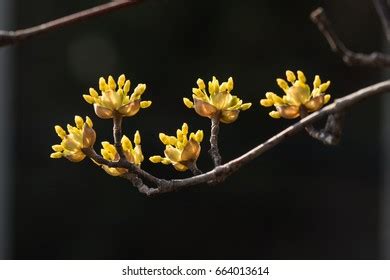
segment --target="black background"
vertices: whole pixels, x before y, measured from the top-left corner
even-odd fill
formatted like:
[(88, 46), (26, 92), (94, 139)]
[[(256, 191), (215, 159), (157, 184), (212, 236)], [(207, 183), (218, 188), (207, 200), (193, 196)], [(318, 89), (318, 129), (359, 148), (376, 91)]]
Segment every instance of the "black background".
[[(209, 120), (197, 115), (182, 104), (182, 97), (189, 97), (198, 76), (208, 80), (214, 74), (222, 81), (233, 75), (235, 82), (235, 92), (245, 101), (254, 103), (252, 109), (241, 114), (236, 123), (221, 126), (220, 149), (225, 160), (233, 159), (289, 125), (294, 121), (270, 119), (267, 114), (270, 110), (257, 105), (266, 91), (278, 91), (274, 78), (283, 76), (286, 69), (303, 70), (311, 81), (316, 73), (333, 82), (329, 91), (333, 97), (340, 97), (381, 79), (379, 71), (370, 68), (348, 67), (331, 50), (308, 16), (314, 8), (323, 5), (342, 39), (354, 50), (365, 52), (380, 49), (382, 40), (381, 26), (371, 1), (268, 1), (146, 0), (141, 4), (34, 38), (16, 46), (16, 71), (14, 107), (15, 143), (13, 229), (13, 259), (167, 259), (171, 258), (230, 259), (341, 259), (380, 258), (380, 224), (379, 197), (381, 192), (380, 99), (374, 98), (354, 107), (347, 116), (343, 140), (338, 147), (326, 147), (302, 133), (266, 153), (232, 176), (222, 185), (215, 187), (200, 186), (150, 199), (140, 194), (126, 180), (110, 177), (87, 160), (77, 164), (49, 158), (50, 146), (58, 142), (53, 125), (71, 123), (75, 114), (92, 116), (100, 141), (111, 140), (111, 122), (97, 119), (91, 107), (81, 99), (91, 85), (96, 88), (99, 76), (126, 74), (134, 84), (145, 82), (148, 87), (143, 99), (154, 101), (152, 107), (125, 121), (124, 132), (131, 137), (136, 129), (140, 129), (145, 157), (162, 153), (163, 147), (158, 138), (158, 132), (174, 133), (185, 120), (192, 130), (204, 129), (206, 138), (198, 165), (205, 170), (211, 167), (208, 155)], [(21, 1), (17, 2), (17, 27), (26, 27), (90, 7), (103, 1)], [(168, 178), (189, 176), (175, 172), (171, 166), (154, 165), (145, 160), (143, 168), (158, 176)]]

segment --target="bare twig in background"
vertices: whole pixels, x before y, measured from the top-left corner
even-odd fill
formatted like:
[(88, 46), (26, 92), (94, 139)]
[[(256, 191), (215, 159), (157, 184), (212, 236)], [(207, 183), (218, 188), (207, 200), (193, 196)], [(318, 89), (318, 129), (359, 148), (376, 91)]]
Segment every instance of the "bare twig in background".
[(329, 20), (324, 11), (322, 7), (315, 9), (311, 14), (311, 19), (317, 26), (320, 31), (324, 36), (328, 42), (333, 52), (334, 52), (340, 55), (345, 63), (349, 65), (358, 65), (378, 67), (390, 67), (390, 56), (382, 53), (376, 52), (369, 54), (365, 54), (353, 52), (346, 47), (343, 43), (338, 37), (336, 33), (333, 29)]
[(58, 29), (74, 23), (89, 19), (96, 16), (103, 15), (116, 10), (129, 6), (134, 5), (142, 1), (143, 0), (117, 0), (102, 4), (86, 10), (82, 11), (60, 18), (32, 27), (24, 29), (13, 31), (0, 31), (0, 47), (13, 44), (42, 33)]
[(390, 42), (390, 8), (389, 1), (387, 0), (373, 0), (374, 5), (380, 18), (387, 40)]
[[(205, 183), (216, 182), (220, 182), (245, 165), (290, 137), (309, 126), (320, 119), (330, 115), (336, 115), (345, 111), (345, 109), (369, 97), (380, 94), (385, 93), (390, 91), (390, 81), (384, 81), (359, 90), (344, 97), (336, 100), (331, 104), (318, 111), (312, 113), (264, 142), (241, 156), (222, 165), (216, 167), (212, 170), (206, 173), (184, 179), (174, 179), (170, 180), (160, 179), (124, 160), (116, 162), (111, 162), (106, 160), (99, 155), (92, 149), (84, 149), (83, 152), (89, 157), (99, 163), (108, 165), (110, 167), (119, 167), (126, 168), (130, 171), (124, 177), (130, 180), (131, 182), (140, 192), (149, 196), (183, 189), (188, 187)], [(140, 178), (146, 180), (156, 186), (154, 188), (148, 187)]]
[(218, 166), (220, 165), (222, 160), (221, 156), (219, 152), (218, 143), (218, 138), (220, 122), (219, 120), (220, 116), (220, 113), (217, 113), (216, 115), (211, 118), (211, 124), (210, 143), (210, 148), (209, 153), (214, 163), (214, 166)]

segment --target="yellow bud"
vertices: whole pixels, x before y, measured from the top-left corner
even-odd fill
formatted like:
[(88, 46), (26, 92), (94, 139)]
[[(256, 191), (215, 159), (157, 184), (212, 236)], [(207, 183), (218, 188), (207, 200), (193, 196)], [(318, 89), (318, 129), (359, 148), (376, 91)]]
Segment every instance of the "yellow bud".
[(233, 89), (234, 85), (233, 78), (231, 77), (229, 77), (227, 85), (228, 86), (228, 90), (231, 91)]
[(53, 151), (58, 152), (60, 152), (64, 150), (64, 147), (61, 145), (52, 145), (52, 147)]
[(245, 103), (241, 105), (240, 108), (242, 111), (248, 110), (252, 105), (252, 103)]
[(140, 145), (141, 143), (141, 137), (139, 131), (137, 130), (134, 136), (134, 141), (135, 145)]
[(100, 143), (102, 144), (100, 145), (102, 145), (104, 149), (108, 149), (108, 148), (110, 144), (108, 141), (104, 141)]
[(169, 136), (168, 139), (168, 143), (169, 145), (173, 145), (173, 146), (177, 144), (177, 138), (173, 136)]
[(89, 92), (90, 96), (97, 98), (99, 95), (97, 91), (93, 88), (89, 88)]
[(303, 72), (301, 71), (297, 71), (298, 76), (298, 80), (302, 82), (302, 83), (306, 83), (306, 78)]
[(321, 79), (320, 79), (319, 75), (316, 75), (313, 83), (314, 88), (316, 88), (320, 87), (321, 83)]
[(324, 96), (324, 104), (327, 104), (329, 101), (331, 97), (331, 95), (327, 94)]
[(194, 138), (198, 143), (202, 142), (204, 135), (203, 130), (198, 130), (196, 133)]
[(129, 92), (131, 83), (130, 84), (130, 80), (127, 80), (125, 83), (124, 88), (123, 89), (125, 94), (127, 94)]
[(277, 119), (281, 117), (280, 113), (277, 111), (271, 111), (269, 114), (271, 117)]
[(146, 89), (146, 84), (138, 84), (136, 88), (134, 89), (134, 93), (135, 95), (139, 95), (139, 96), (143, 94)]
[(288, 70), (286, 72), (286, 77), (288, 81), (292, 83), (296, 80), (296, 76), (295, 75), (292, 71)]
[(288, 90), (289, 87), (286, 81), (283, 79), (278, 78), (277, 81), (278, 86), (284, 90), (284, 91)]
[(104, 149), (101, 149), (101, 153), (104, 159), (109, 160), (111, 160), (111, 156), (110, 156), (109, 152)]
[(148, 159), (153, 163), (158, 163), (162, 162), (163, 158), (160, 156), (155, 155), (157, 156), (152, 156)]
[(202, 99), (204, 96), (205, 98), (205, 95), (203, 91), (197, 88), (193, 88), (192, 91), (196, 96)]
[(55, 130), (58, 136), (62, 139), (66, 136), (67, 133), (65, 131), (61, 126), (57, 125), (55, 126)]
[(50, 154), (50, 158), (57, 159), (61, 158), (62, 157), (62, 153), (60, 152), (55, 152)]
[(86, 117), (86, 121), (85, 121), (90, 128), (94, 127), (93, 126), (93, 123), (91, 119), (87, 116)]
[(125, 82), (126, 79), (124, 74), (123, 74), (119, 76), (118, 81), (118, 86), (121, 88), (124, 86)]
[(140, 107), (144, 109), (150, 107), (152, 103), (152, 101), (143, 101), (140, 103)]
[(219, 85), (219, 81), (215, 78), (217, 77), (213, 76), (213, 82), (212, 80), (214, 87), (214, 92), (216, 93), (220, 92)]
[(75, 118), (75, 123), (77, 128), (80, 129), (83, 127), (84, 123), (83, 119), (79, 116), (76, 115)]
[(161, 162), (162, 164), (167, 165), (171, 163), (171, 161), (169, 159), (165, 158), (163, 158)]
[(95, 103), (94, 98), (92, 96), (88, 95), (83, 95), (84, 100), (88, 103), (91, 104)]
[(178, 141), (182, 142), (183, 140), (183, 132), (179, 129), (178, 128), (176, 133)]
[(115, 90), (116, 89), (116, 85), (115, 81), (111, 75), (110, 75), (108, 79), (108, 84), (111, 90)]
[(208, 83), (209, 92), (211, 96), (212, 95), (215, 94), (215, 89), (214, 82), (213, 84), (210, 80)]
[(159, 133), (159, 138), (161, 142), (165, 145), (169, 144), (168, 143), (168, 138), (169, 138), (166, 134), (162, 133)]
[(131, 150), (133, 148), (132, 145), (132, 144), (129, 138), (125, 135), (123, 135), (121, 141), (122, 146), (124, 150)]
[(320, 85), (320, 90), (321, 92), (325, 92), (328, 88), (330, 85), (330, 81), (327, 81), (327, 82)]
[(190, 109), (194, 107), (194, 105), (192, 101), (191, 101), (187, 98), (183, 98), (183, 101), (186, 107), (190, 108)]
[(274, 104), (272, 100), (270, 99), (261, 99), (260, 102), (261, 105), (265, 107), (269, 107), (273, 105)]
[(183, 123), (182, 128), (182, 133), (185, 135), (189, 134), (188, 133), (188, 128), (189, 130), (187, 123)]
[(99, 88), (101, 91), (105, 91), (107, 86), (105, 79), (102, 77), (100, 77), (99, 80)]
[(198, 86), (200, 90), (204, 90), (206, 87), (206, 86), (203, 80), (199, 78), (196, 83), (197, 83)]
[(220, 87), (220, 92), (226, 92), (228, 90), (228, 86), (226, 82), (223, 82)]
[(117, 91), (117, 95), (121, 96), (125, 94), (124, 93), (122, 89), (118, 89)]

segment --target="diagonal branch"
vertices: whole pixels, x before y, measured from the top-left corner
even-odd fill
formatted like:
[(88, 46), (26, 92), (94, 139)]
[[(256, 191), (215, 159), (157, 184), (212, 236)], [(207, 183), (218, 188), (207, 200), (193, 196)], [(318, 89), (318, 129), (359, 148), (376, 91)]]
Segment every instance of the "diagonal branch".
[(387, 40), (390, 41), (390, 8), (389, 1), (387, 0), (373, 0), (374, 5), (380, 18)]
[(122, 8), (133, 5), (137, 4), (143, 0), (113, 0), (113, 1), (103, 4), (66, 16), (32, 27), (27, 28), (14, 31), (0, 31), (0, 47), (17, 43), (28, 38), (35, 36), (39, 34), (59, 29), (68, 25), (92, 18), (96, 16), (103, 15)]
[[(343, 112), (349, 107), (367, 98), (384, 93), (390, 92), (390, 80), (375, 84), (359, 90), (344, 97), (336, 100), (331, 104), (318, 111), (314, 112), (270, 138), (241, 156), (215, 168), (209, 172), (183, 179), (178, 179), (166, 180), (157, 178), (143, 170), (126, 161), (111, 162), (106, 160), (100, 156), (92, 149), (84, 149), (83, 152), (89, 157), (99, 163), (108, 165), (110, 167), (118, 167), (127, 168), (132, 175), (126, 175), (126, 178), (130, 180), (140, 191), (140, 192), (149, 196), (180, 190), (192, 186), (212, 182), (221, 182), (233, 173), (248, 163), (299, 132), (322, 118), (333, 114), (337, 114)], [(155, 188), (150, 188), (141, 181), (136, 178), (140, 177), (150, 182), (156, 186)]]
[(314, 10), (311, 14), (311, 19), (317, 26), (320, 31), (326, 39), (332, 50), (334, 52), (340, 55), (345, 63), (349, 65), (359, 65), (377, 67), (390, 67), (390, 56), (382, 53), (376, 52), (369, 54), (357, 53), (350, 50), (345, 46), (343, 42), (339, 39), (324, 11), (321, 7)]

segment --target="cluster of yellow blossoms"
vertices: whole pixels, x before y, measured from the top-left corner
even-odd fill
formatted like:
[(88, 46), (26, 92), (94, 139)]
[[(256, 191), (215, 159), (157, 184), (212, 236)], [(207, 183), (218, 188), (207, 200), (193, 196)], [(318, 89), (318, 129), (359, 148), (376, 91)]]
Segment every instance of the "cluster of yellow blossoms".
[(250, 108), (252, 104), (250, 103), (243, 103), (243, 101), (236, 96), (231, 94), (234, 84), (232, 77), (229, 78), (227, 82), (223, 82), (221, 86), (215, 76), (212, 80), (208, 82), (208, 89), (209, 95), (207, 94), (205, 82), (201, 79), (197, 79), (198, 88), (193, 88), (192, 91), (193, 102), (187, 98), (183, 98), (184, 104), (189, 108), (194, 108), (197, 113), (201, 116), (211, 118), (218, 116), (219, 120), (224, 123), (233, 123), (238, 117), (240, 110), (244, 111)]
[[(287, 82), (283, 79), (277, 79), (277, 83), (284, 92), (285, 94), (282, 98), (272, 92), (266, 92), (266, 99), (262, 99), (260, 102), (261, 105), (266, 107), (275, 106), (276, 110), (269, 113), (270, 116), (274, 118), (280, 118), (293, 119), (299, 117), (301, 114), (301, 110), (305, 110), (308, 112), (312, 112), (320, 109), (325, 104), (329, 102), (331, 96), (325, 93), (331, 82), (321, 83), (320, 77), (316, 74), (313, 84), (313, 90), (310, 92), (310, 87), (306, 82), (306, 78), (303, 72), (297, 71), (298, 80), (293, 72), (288, 70), (286, 73)], [(290, 82), (291, 86), (287, 83)]]
[(150, 106), (152, 102), (150, 101), (141, 101), (141, 97), (146, 89), (146, 84), (138, 84), (131, 95), (127, 96), (130, 90), (131, 81), (127, 80), (123, 73), (118, 79), (117, 84), (111, 75), (109, 76), (107, 82), (102, 76), (99, 80), (99, 88), (101, 92), (101, 96), (94, 88), (89, 88), (89, 95), (82, 95), (86, 102), (94, 105), (94, 109), (97, 116), (103, 119), (107, 119), (112, 118), (116, 115), (129, 117), (134, 115), (142, 108), (146, 108)]
[[(136, 131), (134, 138), (134, 147), (129, 138), (124, 135), (121, 140), (122, 148), (127, 161), (136, 165), (136, 166), (140, 166), (144, 159), (142, 152), (141, 145), (141, 137), (139, 131)], [(109, 143), (108, 141), (104, 141), (100, 144), (102, 144), (101, 155), (102, 153), (103, 158), (109, 161), (114, 161), (114, 162), (119, 160), (119, 155), (114, 145)], [(128, 171), (124, 168), (117, 168), (109, 167), (104, 164), (100, 166), (110, 175), (114, 176), (118, 176), (122, 175)], [(99, 165), (101, 164), (94, 162)]]
[(190, 168), (190, 166), (194, 164), (198, 158), (201, 150), (200, 143), (202, 142), (204, 134), (202, 130), (199, 130), (195, 133), (191, 132), (188, 138), (188, 125), (185, 123), (183, 123), (182, 128), (177, 130), (176, 136), (169, 136), (163, 133), (158, 134), (161, 141), (166, 147), (164, 153), (166, 157), (157, 156), (153, 156), (149, 158), (151, 162), (155, 163), (172, 164), (174, 168), (178, 171), (185, 171)]
[[(297, 71), (297, 76), (291, 71), (286, 71), (287, 81), (283, 79), (277, 79), (277, 83), (283, 90), (285, 94), (281, 97), (272, 92), (266, 92), (266, 98), (259, 101), (261, 105), (267, 107), (275, 106), (276, 110), (269, 113), (271, 117), (291, 119), (299, 117), (303, 112), (308, 113), (321, 109), (330, 99), (330, 95), (325, 93), (331, 82), (322, 83), (319, 76), (315, 76), (312, 91), (306, 82), (306, 78), (302, 71)], [(101, 95), (93, 88), (89, 88), (89, 95), (82, 95), (89, 104), (93, 104), (96, 115), (103, 119), (127, 117), (133, 116), (142, 108), (146, 108), (151, 105), (151, 101), (141, 101), (141, 97), (146, 88), (146, 84), (138, 84), (129, 97), (130, 85), (130, 80), (126, 80), (125, 75), (121, 75), (116, 82), (111, 75), (107, 81), (101, 77), (98, 82)], [(234, 84), (231, 77), (220, 85), (215, 76), (208, 83), (208, 93), (205, 82), (201, 79), (196, 80), (198, 87), (192, 89), (193, 95), (193, 101), (187, 98), (183, 98), (184, 104), (189, 108), (194, 108), (198, 115), (212, 119), (216, 118), (223, 123), (232, 123), (237, 119), (240, 112), (251, 108), (251, 103), (245, 103), (236, 96), (231, 94)], [(153, 156), (148, 159), (153, 163), (172, 164), (177, 171), (186, 171), (195, 165), (201, 150), (200, 144), (203, 139), (203, 131), (199, 130), (195, 133), (189, 133), (187, 124), (183, 123), (182, 128), (178, 129), (175, 136), (169, 136), (163, 133), (158, 134), (161, 141), (165, 146), (164, 156)], [(85, 122), (81, 117), (75, 116), (75, 126), (67, 125), (67, 132), (59, 126), (55, 125), (55, 131), (61, 139), (61, 143), (51, 147), (54, 151), (49, 157), (58, 158), (64, 157), (73, 162), (79, 162), (85, 158), (85, 149), (92, 149), (95, 142), (96, 136), (91, 119), (87, 116)], [(141, 137), (138, 130), (134, 136), (134, 147), (128, 136), (123, 136), (121, 140), (122, 148), (127, 161), (139, 167), (144, 159), (141, 147)], [(104, 140), (102, 144), (101, 154), (106, 160), (115, 162), (119, 160), (119, 155), (114, 145)], [(109, 174), (113, 176), (120, 176), (128, 171), (124, 168), (114, 168), (95, 162)]]

